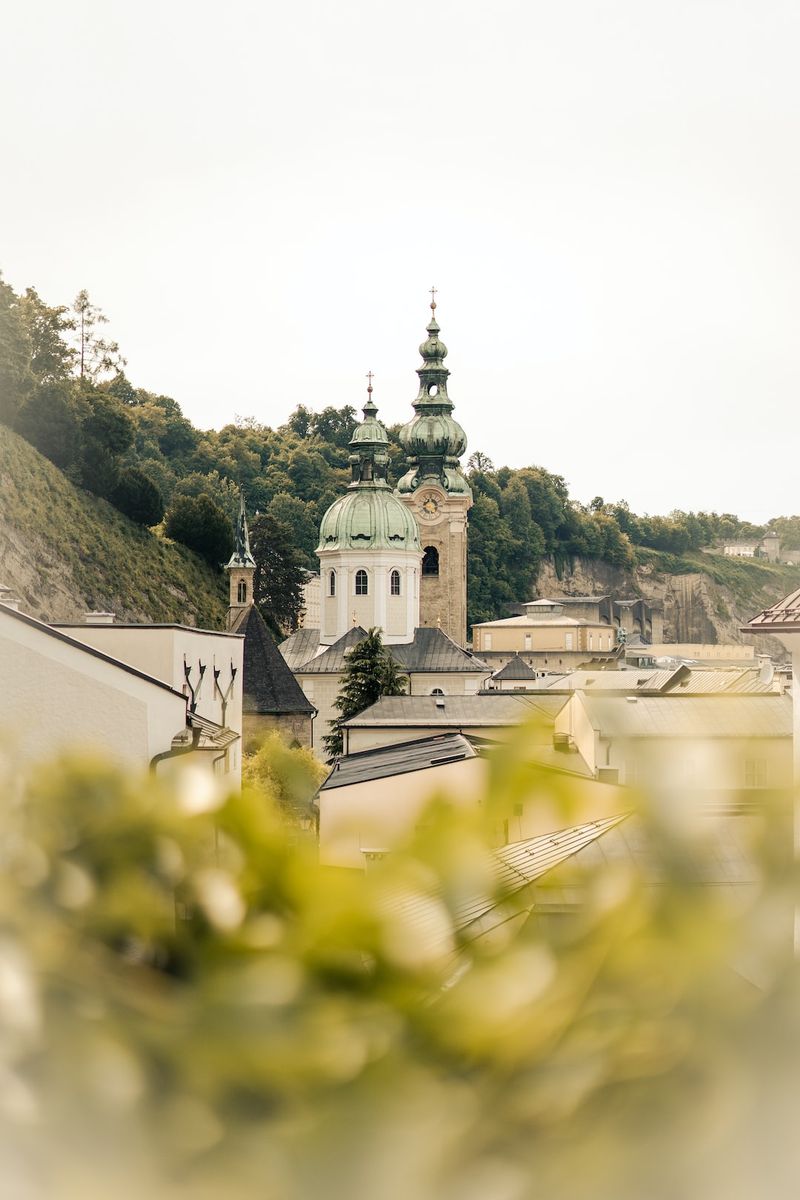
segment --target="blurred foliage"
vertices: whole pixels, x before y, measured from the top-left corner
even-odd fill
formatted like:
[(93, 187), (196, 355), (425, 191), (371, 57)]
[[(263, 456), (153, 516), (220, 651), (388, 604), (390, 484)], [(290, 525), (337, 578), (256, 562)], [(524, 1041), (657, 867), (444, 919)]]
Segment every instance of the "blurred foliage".
[[(651, 835), (651, 862), (574, 864), (567, 877), (583, 898), (571, 915), (499, 927), (494, 939), (469, 940), (454, 920), (460, 902), (492, 879), (486, 829), (533, 787), (566, 825), (571, 818), (569, 777), (543, 776), (513, 746), (492, 765), (492, 796), (478, 813), (439, 802), (410, 846), (367, 873), (324, 870), (307, 844), (296, 844), (266, 793), (251, 786), (227, 797), (208, 775), (182, 775), (173, 786), (124, 776), (104, 765), (69, 760), (38, 771), (25, 786), (11, 777), (2, 781), (4, 839), (0, 952), (0, 1133), (4, 1194), (17, 1198), (155, 1197), (382, 1200), (517, 1200), (543, 1195), (563, 1200), (662, 1200), (701, 1195), (707, 1200), (793, 1196), (800, 1155), (794, 1133), (800, 988), (790, 935), (796, 884), (770, 812), (751, 824), (754, 883), (743, 890), (698, 885), (698, 865), (714, 843), (676, 820), (673, 804), (643, 799), (638, 817)], [(422, 904), (439, 937), (428, 943), (408, 914)]]
[(312, 801), (328, 771), (309, 749), (289, 746), (277, 731), (266, 736), (256, 751), (244, 760), (243, 773), (245, 784), (258, 788), (270, 804), (274, 805), (277, 811), (295, 825), (313, 823)]

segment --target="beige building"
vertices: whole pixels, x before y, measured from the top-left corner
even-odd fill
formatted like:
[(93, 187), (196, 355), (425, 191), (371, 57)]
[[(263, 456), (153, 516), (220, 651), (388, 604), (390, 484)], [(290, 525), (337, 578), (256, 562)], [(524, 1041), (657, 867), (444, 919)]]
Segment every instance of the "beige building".
[[(325, 865), (363, 869), (368, 861), (400, 847), (411, 838), (433, 796), (445, 797), (455, 805), (473, 809), (483, 804), (488, 793), (490, 763), (469, 737), (456, 733), (448, 733), (401, 744), (393, 744), (340, 758), (317, 794), (320, 860)], [(493, 843), (503, 846), (555, 833), (563, 828), (562, 806), (558, 799), (563, 787), (563, 774), (553, 769), (538, 773), (529, 791), (506, 817), (496, 821)], [(631, 808), (624, 788), (605, 784), (574, 771), (570, 780), (570, 818), (573, 825), (617, 819)]]
[[(603, 623), (568, 616), (554, 601), (554, 612), (546, 617), (518, 616), (473, 625), (473, 648), (475, 653), (482, 655), (536, 655), (536, 661), (555, 669), (558, 664), (559, 655), (579, 655), (583, 660), (588, 655), (603, 653), (611, 654), (616, 649), (616, 638), (613, 628)], [(548, 656), (548, 663), (544, 664), (544, 656)]]
[(748, 803), (757, 791), (784, 791), (792, 785), (792, 703), (789, 695), (726, 693), (711, 695), (630, 695), (608, 691), (597, 695), (575, 690), (554, 719), (554, 746), (568, 758), (578, 756), (595, 779), (631, 785), (640, 784), (688, 802), (715, 803), (728, 807)]

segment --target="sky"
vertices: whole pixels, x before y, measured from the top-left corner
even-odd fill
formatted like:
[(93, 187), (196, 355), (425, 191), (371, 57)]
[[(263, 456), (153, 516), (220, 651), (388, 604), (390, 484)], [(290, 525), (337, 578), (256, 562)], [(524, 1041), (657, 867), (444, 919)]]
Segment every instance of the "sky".
[(799, 5), (793, 0), (311, 0), (209, 3), (202, 0), (30, 0), (4, 6), (0, 54), (0, 270), (15, 289), (33, 285), (48, 303), (69, 303), (81, 287), (107, 314), (133, 384), (173, 396), (196, 426), (216, 428), (245, 415), (274, 427), (297, 406), (362, 405), (369, 370), (383, 421), (409, 419), (432, 285), (450, 369), (449, 391), (470, 443), (500, 466), (540, 465), (565, 477), (576, 500), (626, 499), (636, 512), (665, 513), (675, 508), (731, 511), (757, 522), (800, 511), (797, 476), (800, 300)]

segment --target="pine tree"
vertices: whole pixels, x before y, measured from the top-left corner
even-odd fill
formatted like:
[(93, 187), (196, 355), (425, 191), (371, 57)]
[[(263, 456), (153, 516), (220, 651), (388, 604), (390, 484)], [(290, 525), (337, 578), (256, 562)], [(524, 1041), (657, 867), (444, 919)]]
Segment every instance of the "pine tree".
[(341, 715), (331, 724), (331, 732), (322, 739), (329, 762), (343, 753), (343, 723), (363, 711), (383, 696), (398, 696), (406, 693), (405, 679), (388, 650), (383, 646), (380, 629), (374, 628), (368, 632), (367, 636), (349, 652), (341, 679), (340, 690), (334, 705)]

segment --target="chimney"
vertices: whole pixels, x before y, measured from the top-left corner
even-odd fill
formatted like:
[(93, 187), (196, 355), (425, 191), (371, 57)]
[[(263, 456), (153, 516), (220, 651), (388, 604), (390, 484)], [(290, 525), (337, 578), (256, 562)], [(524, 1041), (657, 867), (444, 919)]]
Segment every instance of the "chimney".
[(98, 612), (89, 612), (84, 614), (84, 622), (88, 625), (113, 625), (115, 618), (115, 613), (111, 612)]
[(759, 681), (768, 684), (772, 684), (775, 672), (773, 662), (771, 656), (764, 654), (758, 654), (759, 668)]

